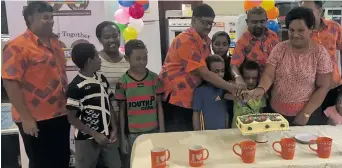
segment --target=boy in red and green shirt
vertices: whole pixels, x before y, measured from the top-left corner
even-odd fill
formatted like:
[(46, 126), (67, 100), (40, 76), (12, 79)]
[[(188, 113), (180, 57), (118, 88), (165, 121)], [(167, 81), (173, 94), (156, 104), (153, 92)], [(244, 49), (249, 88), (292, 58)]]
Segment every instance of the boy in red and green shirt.
[[(121, 149), (123, 153), (127, 153), (127, 150), (131, 151), (131, 149), (135, 140), (139, 135), (147, 133), (161, 132), (165, 132), (164, 123), (164, 116), (162, 106), (161, 95), (164, 91), (163, 86), (158, 77), (158, 75), (150, 71), (146, 68), (147, 62), (147, 48), (141, 40), (130, 40), (125, 45), (125, 59), (129, 62), (130, 66), (129, 70), (125, 74), (121, 76), (116, 87), (115, 99), (120, 102), (120, 115), (121, 137)], [(125, 133), (128, 129), (128, 142), (127, 142)]]

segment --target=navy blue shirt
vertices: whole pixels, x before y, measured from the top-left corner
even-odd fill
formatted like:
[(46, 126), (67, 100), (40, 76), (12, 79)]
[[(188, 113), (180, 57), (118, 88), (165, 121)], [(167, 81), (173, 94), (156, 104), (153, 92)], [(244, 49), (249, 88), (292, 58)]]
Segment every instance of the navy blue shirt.
[(193, 110), (197, 112), (202, 112), (203, 114), (204, 122), (204, 126), (205, 130), (207, 130), (224, 129), (225, 127), (226, 120), (228, 119), (228, 113), (227, 100), (224, 99), (224, 90), (215, 87), (210, 84), (205, 84), (195, 89), (194, 93), (193, 104)]

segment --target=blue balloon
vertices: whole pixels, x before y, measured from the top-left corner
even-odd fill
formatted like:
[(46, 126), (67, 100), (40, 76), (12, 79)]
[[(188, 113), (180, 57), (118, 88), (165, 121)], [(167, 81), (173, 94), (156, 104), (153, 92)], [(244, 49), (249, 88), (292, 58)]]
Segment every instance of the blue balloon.
[(277, 22), (273, 20), (268, 20), (270, 21), (267, 21), (266, 27), (271, 30), (275, 32), (278, 32), (280, 28)]
[(120, 0), (118, 1), (120, 5), (124, 7), (128, 7), (132, 6), (135, 2), (136, 1), (128, 0)]
[(143, 6), (145, 12), (149, 7), (149, 2), (148, 2), (144, 5)]

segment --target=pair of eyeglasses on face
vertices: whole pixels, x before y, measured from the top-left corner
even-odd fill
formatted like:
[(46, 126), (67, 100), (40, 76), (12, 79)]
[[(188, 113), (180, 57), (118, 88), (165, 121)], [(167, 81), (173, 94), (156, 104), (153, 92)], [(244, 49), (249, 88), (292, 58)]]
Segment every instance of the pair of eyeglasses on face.
[(200, 20), (203, 25), (208, 26), (206, 25), (215, 26), (216, 24), (217, 23), (213, 21), (203, 20), (202, 18), (196, 17), (199, 21)]
[(254, 25), (259, 24), (266, 24), (267, 20), (252, 20), (250, 23)]

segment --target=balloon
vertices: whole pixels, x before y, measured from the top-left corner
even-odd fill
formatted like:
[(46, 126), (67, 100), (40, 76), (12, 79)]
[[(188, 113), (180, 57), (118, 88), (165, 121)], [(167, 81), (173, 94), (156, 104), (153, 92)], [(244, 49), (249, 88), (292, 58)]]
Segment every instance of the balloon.
[(271, 9), (275, 7), (275, 1), (273, 0), (263, 0), (261, 3), (261, 7), (265, 9), (266, 11)]
[(143, 5), (147, 4), (148, 2), (148, 0), (137, 0), (136, 3)]
[(129, 13), (123, 9), (119, 9), (115, 12), (114, 17), (117, 23), (123, 24), (127, 24), (129, 21), (129, 17), (130, 19)]
[(259, 6), (260, 5), (262, 1), (260, 0), (250, 0), (248, 1), (252, 1), (250, 2), (257, 6)]
[(133, 28), (138, 32), (136, 33), (140, 33), (142, 30), (144, 26), (144, 23), (142, 19), (138, 19), (130, 18), (130, 20), (128, 26)]
[(149, 3), (147, 3), (144, 5), (143, 6), (145, 12), (149, 7)]
[(280, 27), (279, 26), (277, 22), (273, 20), (268, 20), (270, 21), (267, 21), (266, 27), (271, 30), (275, 32), (278, 32)]
[(119, 28), (121, 33), (124, 33), (122, 32), (126, 29), (127, 25), (126, 24), (122, 24), (116, 23), (116, 24)]
[(133, 4), (129, 9), (129, 14), (132, 18), (137, 19), (139, 19), (143, 17), (144, 13), (144, 9), (142, 5), (137, 3)]
[(121, 6), (125, 7), (129, 7), (133, 5), (134, 3), (134, 1), (128, 0), (120, 0), (118, 1)]
[(138, 35), (137, 31), (133, 28), (132, 27), (128, 27), (124, 30), (123, 34), (124, 40), (127, 41), (134, 39), (136, 39)]
[(125, 50), (124, 46), (120, 46), (122, 47), (119, 47), (119, 51), (124, 54)]
[(128, 13), (129, 9), (129, 7), (126, 7), (120, 6), (120, 9), (126, 10), (124, 11)]
[(258, 6), (258, 5), (252, 2), (253, 1), (245, 0), (244, 3), (244, 9), (247, 11), (254, 7)]
[(273, 8), (267, 11), (267, 18), (270, 19), (276, 19), (279, 15), (279, 9), (276, 7)]

